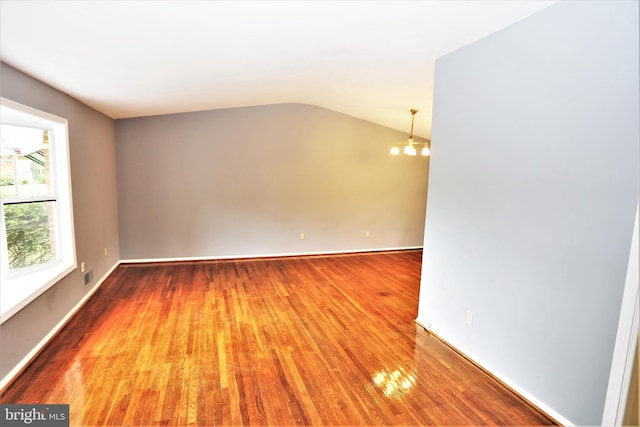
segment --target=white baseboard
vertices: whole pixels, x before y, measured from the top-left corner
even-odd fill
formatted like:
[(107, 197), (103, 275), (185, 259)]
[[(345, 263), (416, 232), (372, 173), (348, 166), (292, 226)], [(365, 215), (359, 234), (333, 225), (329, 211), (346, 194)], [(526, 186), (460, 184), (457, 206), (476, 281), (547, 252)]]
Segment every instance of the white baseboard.
[(640, 203), (637, 207), (631, 245), (622, 303), (611, 366), (609, 380), (602, 421), (602, 426), (617, 426), (622, 425), (624, 419), (634, 360), (634, 356), (638, 345), (638, 335), (640, 320), (640, 256), (639, 229)]
[(307, 252), (303, 253), (286, 253), (264, 254), (225, 255), (219, 256), (185, 257), (165, 258), (128, 259), (121, 260), (120, 263), (144, 263), (167, 262), (200, 261), (222, 260), (243, 259), (254, 259), (267, 258), (290, 257), (311, 256), (322, 255), (336, 255), (374, 252), (397, 251), (423, 249), (423, 246), (411, 246), (409, 247), (377, 248), (356, 249), (352, 250), (332, 251)]
[(479, 359), (474, 355), (439, 333), (434, 329), (432, 324), (415, 319), (415, 322), (426, 330), (434, 335), (468, 359), (473, 363), (485, 370), (534, 406), (558, 422), (565, 426), (575, 426), (575, 424), (563, 416), (519, 385), (483, 361)]
[(18, 376), (49, 342), (67, 323), (95, 293), (106, 279), (118, 266), (120, 263), (118, 260), (96, 284), (67, 314), (63, 319), (58, 322), (46, 336), (0, 381), (0, 390), (2, 390)]

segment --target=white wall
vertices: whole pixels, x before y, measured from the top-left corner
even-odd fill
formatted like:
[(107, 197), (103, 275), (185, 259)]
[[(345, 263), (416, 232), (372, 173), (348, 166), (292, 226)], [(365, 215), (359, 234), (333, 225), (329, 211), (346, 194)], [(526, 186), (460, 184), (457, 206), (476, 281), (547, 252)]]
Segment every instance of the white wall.
[[(638, 191), (639, 92), (638, 87), (638, 2), (627, 1), (585, 2), (569, 1), (556, 4), (527, 19), (439, 59), (436, 64), (431, 171), (425, 233), (423, 270), (418, 321), (430, 325), (438, 334), (497, 373), (565, 422), (597, 426), (601, 421), (626, 272)], [(467, 310), (474, 312), (472, 326), (465, 322)]]
[(406, 140), (407, 134), (322, 108), (299, 104), (280, 104), (117, 120), (116, 127), (121, 255), (123, 259), (251, 256), (379, 249), (422, 246), (429, 159), (389, 156), (391, 143)]

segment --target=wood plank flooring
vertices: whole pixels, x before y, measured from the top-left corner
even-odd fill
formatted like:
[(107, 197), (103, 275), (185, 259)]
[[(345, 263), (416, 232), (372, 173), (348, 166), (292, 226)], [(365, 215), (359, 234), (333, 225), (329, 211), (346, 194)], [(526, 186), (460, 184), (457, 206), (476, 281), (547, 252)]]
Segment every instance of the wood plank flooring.
[(0, 397), (1, 403), (69, 403), (71, 425), (139, 425), (368, 425), (541, 425), (553, 422), (415, 324), (422, 251), (393, 252), (331, 256), (120, 265), (84, 307)]

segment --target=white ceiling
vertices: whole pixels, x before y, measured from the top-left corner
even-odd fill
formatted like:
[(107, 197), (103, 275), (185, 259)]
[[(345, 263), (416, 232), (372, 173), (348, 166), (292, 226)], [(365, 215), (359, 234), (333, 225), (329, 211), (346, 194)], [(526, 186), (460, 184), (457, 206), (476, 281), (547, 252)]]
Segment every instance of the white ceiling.
[(211, 109), (293, 102), (313, 104), (407, 132), (410, 125), (410, 108), (417, 108), (415, 134), (430, 138), (435, 59), (522, 19), (550, 5), (556, 1), (480, 1), (71, 1), (28, 1), (0, 0), (0, 60), (74, 97), (113, 118), (122, 118)]

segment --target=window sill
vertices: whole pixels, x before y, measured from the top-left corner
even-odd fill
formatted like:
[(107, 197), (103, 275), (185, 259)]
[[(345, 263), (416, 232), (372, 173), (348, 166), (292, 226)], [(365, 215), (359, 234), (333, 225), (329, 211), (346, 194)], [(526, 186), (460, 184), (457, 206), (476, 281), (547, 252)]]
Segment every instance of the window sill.
[(0, 324), (5, 322), (46, 291), (67, 275), (77, 267), (76, 262), (72, 263), (60, 264), (46, 269), (7, 279), (3, 278), (0, 287)]

